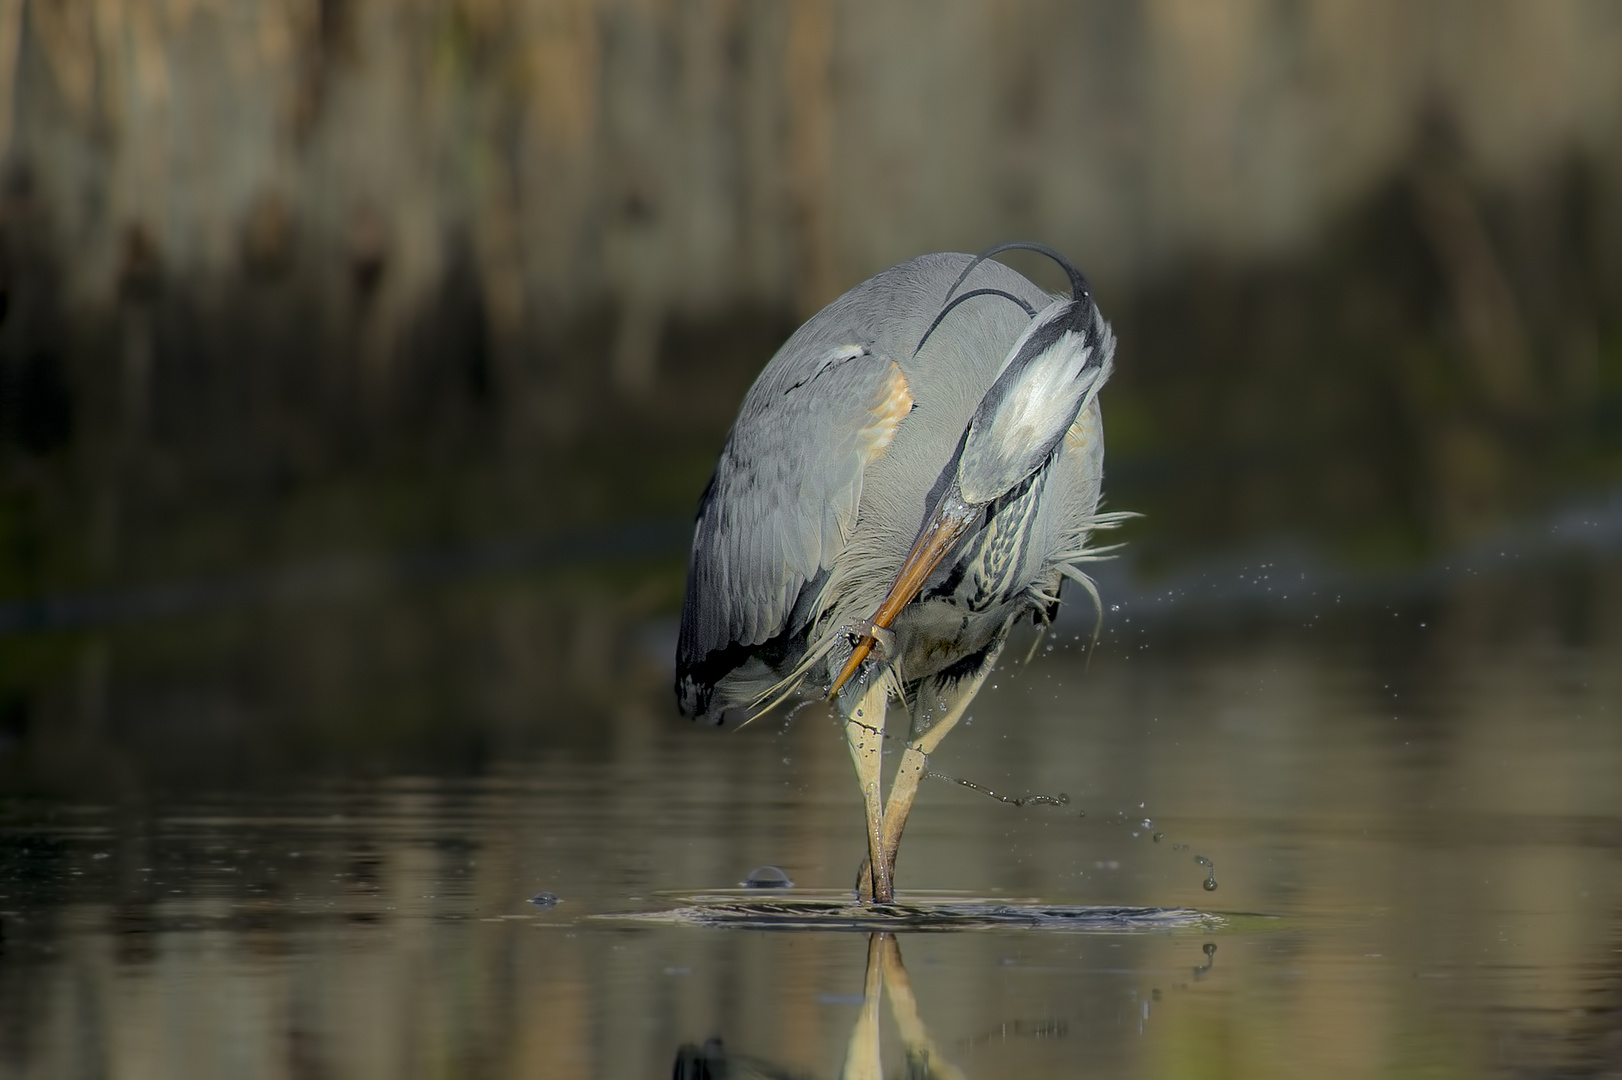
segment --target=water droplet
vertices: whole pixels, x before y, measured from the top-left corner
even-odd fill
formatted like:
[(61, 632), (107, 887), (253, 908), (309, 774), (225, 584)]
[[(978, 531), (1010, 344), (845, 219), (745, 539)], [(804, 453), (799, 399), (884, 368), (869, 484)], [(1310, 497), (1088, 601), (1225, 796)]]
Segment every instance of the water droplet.
[(540, 892), (528, 899), (531, 904), (541, 908), (551, 908), (561, 902), (558, 896), (549, 892)]
[(1204, 891), (1214, 891), (1219, 887), (1215, 875), (1213, 861), (1204, 855), (1196, 855), (1194, 858), (1197, 863), (1207, 868), (1209, 874), (1203, 884)]
[(1146, 817), (1141, 820), (1141, 825), (1144, 830), (1151, 830), (1153, 827), (1152, 819)]
[(1164, 838), (1164, 833), (1157, 832), (1152, 835), (1152, 841), (1159, 844)]
[(741, 884), (743, 888), (760, 889), (790, 888), (794, 883), (781, 868), (773, 865), (764, 865), (753, 869)]

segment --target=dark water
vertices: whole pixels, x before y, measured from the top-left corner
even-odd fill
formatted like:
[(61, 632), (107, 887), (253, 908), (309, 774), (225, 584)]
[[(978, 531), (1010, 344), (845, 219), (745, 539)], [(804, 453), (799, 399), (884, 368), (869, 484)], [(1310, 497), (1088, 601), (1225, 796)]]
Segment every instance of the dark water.
[[(767, 930), (602, 916), (670, 912), (705, 894), (730, 903), (838, 899), (862, 857), (860, 807), (840, 733), (818, 705), (730, 733), (688, 726), (668, 713), (657, 661), (663, 630), (643, 623), (643, 668), (616, 669), (597, 697), (555, 715), (534, 712), (531, 733), (474, 756), (420, 752), (399, 767), (299, 767), (166, 770), (167, 760), (214, 753), (170, 713), (219, 710), (220, 669), (270, 635), (365, 634), (369, 619), (310, 611), (223, 646), (189, 698), (169, 692), (169, 714), (120, 718), (121, 703), (152, 695), (137, 677), (104, 685), (100, 733), (46, 737), (44, 711), (9, 749), (11, 794), (0, 801), (0, 1075), (154, 1077), (524, 1076), (589, 1077), (904, 1075), (989, 1077), (1622, 1076), (1622, 564), (1590, 557), (1449, 578), (1388, 600), (1328, 595), (1219, 611), (1119, 612), (1089, 665), (1071, 625), (1025, 669), (1002, 671), (934, 760), (936, 769), (1006, 796), (1055, 795), (1014, 807), (943, 779), (925, 784), (899, 862), (902, 901), (922, 905), (1143, 906), (1203, 913), (1185, 922), (930, 930)], [(420, 697), (428, 728), (486, 725), (477, 702), (511, 683), (478, 647), (460, 694), (409, 670), (379, 669), (378, 698)], [(737, 886), (762, 864), (782, 867), (793, 889), (745, 892)], [(403, 599), (389, 623), (429, 618), (442, 601)], [(129, 732), (141, 717), (168, 724), (169, 742)], [(101, 798), (72, 776), (123, 777)], [(82, 663), (61, 695), (81, 693)], [(552, 586), (514, 582), (502, 596)]]

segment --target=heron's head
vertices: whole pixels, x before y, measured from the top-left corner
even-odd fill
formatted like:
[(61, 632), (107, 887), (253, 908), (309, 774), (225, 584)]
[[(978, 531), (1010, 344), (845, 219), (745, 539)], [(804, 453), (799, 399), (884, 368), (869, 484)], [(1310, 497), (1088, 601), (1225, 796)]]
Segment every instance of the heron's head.
[[(1109, 376), (1115, 345), (1113, 334), (1099, 312), (1085, 278), (1058, 252), (1039, 244), (1015, 243), (996, 246), (972, 260), (954, 283), (935, 318), (914, 351), (915, 356), (953, 309), (972, 296), (996, 295), (1020, 305), (1032, 318), (1006, 355), (994, 381), (978, 405), (951, 461), (947, 463), (930, 498), (932, 506), (894, 581), (866, 630), (832, 683), (830, 697), (845, 685), (873, 649), (878, 631), (886, 629), (993, 501), (1014, 489), (1050, 461), (1070, 428)], [(957, 290), (983, 260), (1010, 247), (1035, 250), (1057, 261), (1070, 279), (1071, 293), (1036, 312), (1017, 296), (995, 288), (977, 289), (958, 295)]]
[(1098, 310), (1084, 279), (1065, 263), (1072, 277), (1072, 296), (1058, 299), (1039, 311), (1010, 349), (993, 384), (979, 404), (968, 426), (958, 467), (958, 484), (965, 503), (986, 504), (1022, 482), (1051, 457), (1064, 435), (1109, 376), (1115, 345), (1114, 335)]

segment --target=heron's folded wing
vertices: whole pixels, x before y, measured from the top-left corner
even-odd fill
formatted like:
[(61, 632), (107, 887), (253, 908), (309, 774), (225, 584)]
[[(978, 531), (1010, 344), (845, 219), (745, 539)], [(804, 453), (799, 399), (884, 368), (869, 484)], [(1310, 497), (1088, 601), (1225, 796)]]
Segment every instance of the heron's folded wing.
[[(692, 549), (678, 652), (679, 677), (711, 685), (724, 672), (695, 672), (713, 654), (761, 645), (785, 631), (802, 588), (835, 561), (856, 525), (865, 466), (886, 451), (914, 401), (900, 365), (860, 344), (805, 350), (801, 358), (781, 353), (748, 394), (701, 504)], [(725, 665), (729, 668), (744, 658), (741, 653)]]

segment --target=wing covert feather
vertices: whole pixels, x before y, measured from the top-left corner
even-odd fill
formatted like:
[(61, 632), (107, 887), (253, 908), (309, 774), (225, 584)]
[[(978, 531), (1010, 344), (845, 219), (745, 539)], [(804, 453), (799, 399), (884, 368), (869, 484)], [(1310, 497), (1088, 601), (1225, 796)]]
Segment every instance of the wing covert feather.
[(757, 646), (784, 632), (803, 585), (832, 566), (852, 532), (860, 504), (863, 472), (869, 462), (885, 452), (913, 402), (900, 365), (860, 344), (825, 345), (825, 339), (797, 349), (792, 339), (762, 374), (746, 398), (700, 508), (689, 565), (690, 586), (683, 612), (678, 657), (682, 666), (698, 663), (710, 653), (736, 645)]

